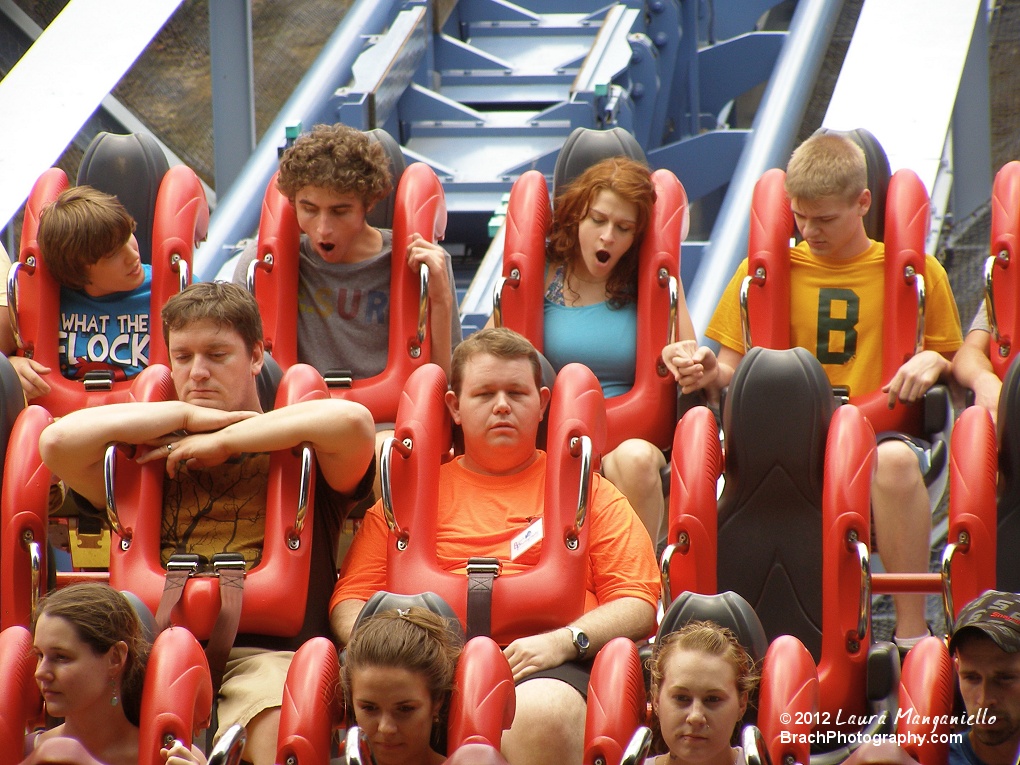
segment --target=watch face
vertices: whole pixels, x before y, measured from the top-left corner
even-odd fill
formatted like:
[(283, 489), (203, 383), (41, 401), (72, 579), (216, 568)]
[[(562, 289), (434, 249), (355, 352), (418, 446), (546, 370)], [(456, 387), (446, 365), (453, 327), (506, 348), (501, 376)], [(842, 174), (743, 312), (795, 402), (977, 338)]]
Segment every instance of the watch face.
[(574, 639), (575, 644), (580, 651), (586, 651), (589, 646), (589, 637), (582, 631), (579, 630), (575, 632)]

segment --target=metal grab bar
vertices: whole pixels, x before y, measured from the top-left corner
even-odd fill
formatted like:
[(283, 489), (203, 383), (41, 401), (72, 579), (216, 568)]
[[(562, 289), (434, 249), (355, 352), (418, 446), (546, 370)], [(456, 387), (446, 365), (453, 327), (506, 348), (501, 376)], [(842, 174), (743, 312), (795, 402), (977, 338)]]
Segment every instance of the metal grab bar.
[(581, 465), (578, 494), (578, 504), (573, 527), (566, 537), (567, 548), (572, 550), (577, 549), (579, 534), (585, 522), (589, 505), (592, 479), (592, 467), (593, 449), (590, 437), (583, 435), (579, 437), (573, 437), (570, 442), (570, 454), (575, 457), (580, 456)]
[(357, 725), (349, 727), (345, 740), (344, 754), (346, 758), (347, 765), (365, 765), (365, 761), (362, 757), (361, 748), (361, 743), (364, 742), (369, 750), (369, 758), (368, 762), (372, 765), (377, 765), (376, 758), (372, 752), (366, 736)]
[(998, 324), (994, 301), (994, 270), (996, 265), (1006, 268), (1009, 264), (1010, 258), (1008, 250), (1003, 249), (995, 256), (990, 256), (985, 260), (984, 271), (984, 302), (990, 331), (996, 343), (1002, 344), (999, 353), (1004, 357), (1008, 356), (1011, 343), (1011, 338), (1004, 343)]
[(290, 550), (297, 550), (300, 546), (300, 537), (302, 533), (306, 518), (309, 503), (310, 493), (311, 474), (314, 454), (311, 446), (304, 442), (301, 446), (301, 469), (299, 487), (298, 505), (292, 534), (288, 538), (287, 543)]
[(904, 273), (904, 277), (908, 284), (912, 279), (915, 285), (917, 296), (917, 329), (915, 339), (914, 356), (924, 350), (924, 340), (926, 325), (926, 290), (924, 276), (915, 272), (912, 266), (906, 266)]
[(409, 438), (401, 441), (392, 436), (385, 439), (380, 454), (379, 468), (382, 505), (384, 518), (391, 533), (397, 538), (397, 548), (404, 551), (407, 547), (408, 533), (397, 525), (393, 508), (391, 480), (391, 469), (392, 451), (396, 450), (405, 458), (409, 457), (412, 451), (413, 443)]
[(216, 744), (210, 751), (208, 759), (208, 765), (238, 765), (241, 761), (241, 756), (247, 740), (246, 729), (241, 725), (236, 723), (227, 728)]
[(965, 553), (969, 551), (970, 540), (968, 532), (961, 532), (956, 542), (949, 542), (944, 549), (941, 564), (942, 593), (944, 614), (947, 627), (947, 634), (952, 634), (955, 624), (955, 610), (952, 589), (952, 578), (951, 571), (953, 558), (958, 553)]
[(190, 283), (190, 275), (187, 261), (182, 258), (178, 254), (174, 254), (171, 259), (171, 264), (177, 267), (179, 279), (179, 291), (183, 291)]
[(652, 742), (652, 734), (650, 730), (647, 726), (640, 726), (634, 733), (624, 750), (620, 765), (641, 765), (645, 759)]
[(772, 765), (772, 760), (762, 733), (756, 725), (746, 725), (741, 732), (741, 744), (743, 748), (747, 765)]
[(248, 265), (246, 273), (246, 289), (254, 296), (256, 291), (255, 286), (255, 281), (256, 273), (260, 268), (268, 272), (272, 270), (274, 259), (272, 253), (267, 253), (264, 259), (256, 258), (251, 261)]
[(664, 268), (660, 268), (658, 275), (658, 282), (660, 286), (665, 287), (668, 291), (669, 308), (668, 313), (668, 320), (669, 324), (667, 330), (666, 345), (672, 344), (678, 338), (677, 323), (679, 296), (679, 284), (676, 277), (669, 275), (668, 271)]
[(30, 530), (23, 531), (22, 544), (29, 556), (31, 575), (31, 614), (35, 615), (36, 611), (41, 587), (41, 564), (42, 556), (40, 543), (34, 539), (34, 533)]
[(670, 606), (672, 601), (671, 592), (671, 569), (672, 559), (675, 553), (688, 554), (690, 547), (690, 535), (686, 532), (680, 532), (676, 543), (668, 545), (663, 551), (660, 561), (660, 575), (662, 604), (664, 613)]
[(418, 313), (417, 344), (412, 344), (410, 351), (411, 358), (418, 358), (421, 354), (421, 347), (425, 340), (429, 316), (429, 273), (428, 268), (423, 262), (420, 266), (419, 276), (420, 282)]
[(748, 303), (749, 303), (749, 291), (752, 283), (762, 287), (766, 281), (766, 272), (763, 266), (759, 266), (756, 270), (753, 276), (749, 275), (742, 280), (739, 291), (739, 303), (743, 343), (745, 355), (752, 347), (751, 334)]
[(863, 642), (868, 630), (871, 604), (871, 586), (870, 553), (867, 546), (864, 542), (859, 541), (855, 531), (851, 531), (847, 541), (848, 550), (852, 552), (856, 551), (861, 570), (860, 597), (856, 639), (858, 643)]
[(494, 286), (492, 300), (492, 316), (495, 327), (503, 327), (502, 306), (502, 295), (504, 287), (508, 285), (512, 288), (520, 287), (521, 274), (519, 268), (512, 268), (509, 277), (499, 277)]
[(35, 257), (30, 255), (26, 262), (15, 262), (11, 267), (7, 275), (7, 287), (8, 303), (7, 308), (12, 332), (18, 348), (25, 349), (25, 344), (20, 331), (20, 324), (18, 318), (18, 275), (23, 268), (30, 268), (29, 274), (34, 273), (35, 265)]
[(116, 505), (114, 484), (115, 478), (116, 452), (117, 448), (116, 444), (110, 444), (106, 450), (104, 460), (104, 482), (106, 498), (106, 513), (108, 522), (112, 530), (121, 537), (121, 550), (127, 550), (131, 543), (131, 532), (125, 529), (120, 523)]

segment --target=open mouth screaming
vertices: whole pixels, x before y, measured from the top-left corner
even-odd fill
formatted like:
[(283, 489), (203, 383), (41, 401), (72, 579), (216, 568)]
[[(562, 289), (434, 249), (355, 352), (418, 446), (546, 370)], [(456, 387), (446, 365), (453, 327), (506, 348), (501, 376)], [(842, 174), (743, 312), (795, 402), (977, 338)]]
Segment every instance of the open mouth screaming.
[(603, 249), (596, 251), (596, 257), (599, 263), (604, 264), (609, 261), (611, 256), (609, 252)]

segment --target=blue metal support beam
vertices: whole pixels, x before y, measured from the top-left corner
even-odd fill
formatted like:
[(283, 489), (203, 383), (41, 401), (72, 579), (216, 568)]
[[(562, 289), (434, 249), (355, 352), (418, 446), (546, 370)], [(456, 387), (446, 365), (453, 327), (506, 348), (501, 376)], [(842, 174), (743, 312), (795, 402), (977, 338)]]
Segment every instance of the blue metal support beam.
[(215, 177), (215, 187), (220, 194), (225, 194), (230, 188), (254, 150), (256, 144), (252, 42), (252, 22), (250, 0), (216, 0), (209, 4), (210, 58), (212, 95)]
[(768, 168), (785, 166), (804, 115), (842, 6), (841, 0), (800, 0), (791, 23), (789, 38), (778, 59), (722, 206), (712, 231), (710, 244), (687, 294), (688, 304), (693, 324), (702, 332), (709, 322), (719, 299), (734, 270), (747, 253), (750, 205), (755, 183)]

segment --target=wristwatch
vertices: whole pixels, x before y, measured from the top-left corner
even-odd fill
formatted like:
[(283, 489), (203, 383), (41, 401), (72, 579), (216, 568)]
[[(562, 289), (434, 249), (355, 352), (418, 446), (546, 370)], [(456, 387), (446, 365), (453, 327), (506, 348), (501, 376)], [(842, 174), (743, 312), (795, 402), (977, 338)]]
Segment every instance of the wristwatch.
[(567, 625), (565, 628), (571, 633), (572, 638), (572, 642), (577, 652), (577, 659), (584, 659), (588, 651), (590, 644), (589, 638), (585, 632), (579, 628)]

